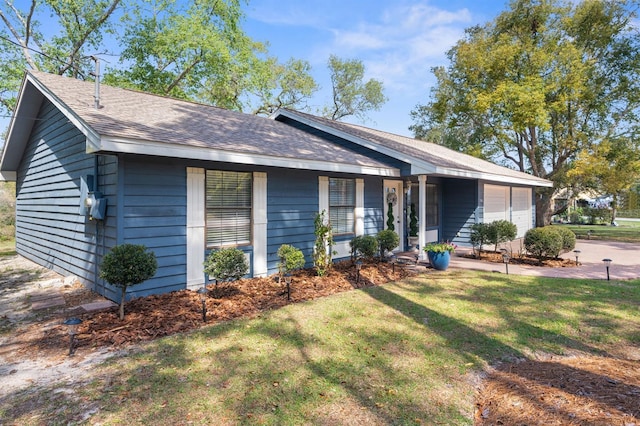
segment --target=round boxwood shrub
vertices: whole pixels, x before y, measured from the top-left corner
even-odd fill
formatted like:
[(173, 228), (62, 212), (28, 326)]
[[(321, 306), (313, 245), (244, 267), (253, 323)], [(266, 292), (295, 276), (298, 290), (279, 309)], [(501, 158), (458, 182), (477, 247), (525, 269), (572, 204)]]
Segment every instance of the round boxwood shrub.
[(541, 228), (534, 228), (527, 231), (524, 238), (524, 244), (527, 251), (541, 261), (545, 257), (557, 257), (562, 248), (563, 240), (560, 234), (550, 227), (543, 227)]
[(362, 236), (357, 236), (351, 240), (350, 244), (352, 252), (352, 257), (357, 257), (361, 256), (370, 259), (374, 258), (378, 252), (379, 247), (378, 242), (375, 236), (369, 235), (360, 235)]
[(235, 281), (247, 274), (249, 267), (244, 253), (240, 250), (236, 248), (224, 248), (210, 252), (204, 264), (205, 267), (204, 272), (215, 279), (216, 282)]
[(517, 234), (517, 226), (513, 223), (506, 220), (497, 220), (488, 224), (487, 235), (487, 243), (496, 245), (494, 249), (496, 252), (499, 244), (514, 240)]
[(390, 252), (399, 245), (400, 241), (398, 234), (388, 228), (379, 232), (376, 236), (380, 250), (380, 254), (381, 258), (384, 257), (385, 252), (389, 251)]
[(299, 249), (291, 245), (284, 244), (279, 247), (277, 254), (280, 260), (278, 264), (278, 268), (281, 275), (285, 274), (297, 269), (303, 268), (306, 262), (303, 252)]
[(561, 252), (565, 253), (571, 251), (575, 248), (576, 242), (576, 236), (574, 232), (570, 229), (562, 226), (549, 226), (549, 228), (553, 230), (561, 236), (562, 240), (562, 247)]
[(99, 276), (111, 284), (121, 289), (121, 296), (119, 312), (120, 320), (124, 319), (124, 307), (127, 287), (139, 284), (155, 275), (157, 268), (157, 262), (154, 252), (147, 252), (145, 245), (127, 244), (123, 244), (115, 247), (104, 256), (100, 269)]

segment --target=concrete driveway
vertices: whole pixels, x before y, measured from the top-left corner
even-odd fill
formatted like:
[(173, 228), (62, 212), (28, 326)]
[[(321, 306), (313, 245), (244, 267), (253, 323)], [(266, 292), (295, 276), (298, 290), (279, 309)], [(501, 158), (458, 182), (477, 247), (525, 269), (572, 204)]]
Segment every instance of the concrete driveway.
[[(602, 259), (607, 258), (613, 259), (609, 271), (610, 279), (618, 280), (627, 279), (640, 279), (640, 244), (587, 240), (577, 240), (575, 249), (579, 251), (579, 267), (568, 267), (556, 268), (509, 264), (509, 274), (567, 278), (607, 279), (606, 269)], [(451, 260), (450, 267), (457, 268), (492, 271), (505, 273), (505, 265), (470, 259), (462, 256), (471, 252), (471, 249), (458, 249)], [(575, 255), (572, 251), (561, 255), (562, 258), (575, 260)]]

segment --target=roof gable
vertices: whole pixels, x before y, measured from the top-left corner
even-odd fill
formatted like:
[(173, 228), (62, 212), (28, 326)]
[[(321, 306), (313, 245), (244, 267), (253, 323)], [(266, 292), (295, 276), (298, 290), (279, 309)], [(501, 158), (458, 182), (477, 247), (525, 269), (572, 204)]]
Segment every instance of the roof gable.
[(455, 177), (482, 179), (491, 181), (509, 183), (548, 187), (552, 186), (553, 182), (511, 169), (465, 154), (458, 152), (437, 144), (356, 125), (327, 119), (296, 111), (282, 109), (275, 112), (271, 117), (276, 120), (280, 117), (285, 117), (305, 124), (328, 133), (345, 139), (369, 149), (377, 151), (411, 164), (411, 174), (428, 174)]
[(14, 118), (14, 123), (24, 123), (19, 132), (14, 124), (10, 130), (0, 166), (1, 172), (11, 172), (15, 170), (30, 129), (26, 116), (33, 117), (44, 98), (54, 103), (87, 137), (87, 152), (119, 152), (281, 167), (389, 176), (399, 176), (398, 170), (384, 163), (341, 147), (319, 137), (270, 119), (209, 106), (105, 85), (100, 86), (99, 108), (95, 107), (95, 83), (30, 70), (25, 79)]

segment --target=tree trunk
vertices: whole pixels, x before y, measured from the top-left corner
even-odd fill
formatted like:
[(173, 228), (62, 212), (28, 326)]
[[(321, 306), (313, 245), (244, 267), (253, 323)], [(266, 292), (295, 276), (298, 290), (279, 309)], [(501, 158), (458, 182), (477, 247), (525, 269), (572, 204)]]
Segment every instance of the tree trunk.
[(122, 292), (119, 310), (119, 316), (120, 320), (123, 320), (124, 318), (124, 308), (126, 293), (126, 286), (123, 286), (122, 288)]
[(615, 222), (617, 211), (618, 202), (618, 198), (617, 194), (613, 194), (613, 198), (611, 203), (612, 211), (611, 220), (611, 224), (612, 226)]
[(536, 227), (548, 226), (551, 222), (552, 211), (551, 210), (551, 204), (553, 191), (544, 191), (536, 194)]

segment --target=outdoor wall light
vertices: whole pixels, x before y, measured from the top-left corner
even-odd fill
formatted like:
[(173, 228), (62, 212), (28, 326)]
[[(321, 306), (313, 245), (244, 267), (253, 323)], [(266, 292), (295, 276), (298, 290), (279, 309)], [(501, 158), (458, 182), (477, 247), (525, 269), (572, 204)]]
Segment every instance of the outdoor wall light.
[(208, 291), (206, 287), (202, 287), (196, 292), (199, 294), (202, 305), (202, 318), (203, 322), (206, 322), (207, 309), (206, 308), (206, 300), (208, 295)]
[(68, 327), (69, 341), (69, 351), (68, 356), (72, 356), (74, 352), (74, 346), (76, 337), (78, 330), (79, 325), (83, 322), (80, 318), (72, 317), (62, 323)]
[(604, 264), (605, 264), (607, 276), (607, 281), (611, 280), (610, 279), (609, 269), (611, 264), (612, 260), (608, 258), (604, 258), (606, 259), (603, 259)]
[(362, 262), (361, 260), (357, 260), (355, 264), (356, 268), (356, 283), (359, 283), (360, 277), (360, 273), (362, 266)]
[(576, 266), (580, 265), (579, 264), (579, 254), (582, 252), (579, 250), (573, 250), (573, 251), (575, 255), (576, 262)]
[(287, 290), (287, 300), (290, 300), (290, 294), (291, 288), (292, 276), (289, 274), (285, 274), (284, 279), (286, 284)]

